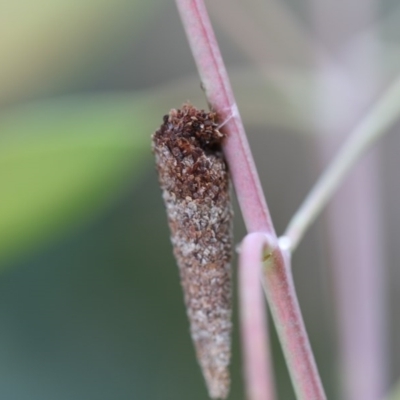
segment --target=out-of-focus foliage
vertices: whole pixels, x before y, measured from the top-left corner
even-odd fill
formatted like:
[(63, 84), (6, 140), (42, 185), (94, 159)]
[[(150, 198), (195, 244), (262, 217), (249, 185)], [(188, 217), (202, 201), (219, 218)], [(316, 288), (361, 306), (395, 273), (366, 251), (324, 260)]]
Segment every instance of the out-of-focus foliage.
[(142, 162), (150, 151), (146, 113), (128, 96), (112, 96), (100, 97), (89, 96), (81, 98), (71, 98), (24, 108), (0, 117), (0, 186), (1, 190), (0, 205), (0, 259), (22, 253), (28, 248), (66, 230), (65, 229), (90, 218), (120, 193), (125, 182), (140, 172)]
[[(134, 42), (145, 22), (147, 13), (151, 10), (155, 2), (151, 0), (142, 1), (138, 0), (115, 0), (111, 1), (95, 0), (19, 0), (0, 2), (0, 57), (1, 61), (0, 76), (0, 104), (36, 93), (44, 93), (54, 88), (62, 87), (71, 82), (78, 74), (87, 81), (94, 72), (99, 74), (98, 64), (106, 66), (108, 61), (125, 49), (125, 42), (129, 40), (129, 46)], [(90, 71), (90, 75), (84, 71)]]

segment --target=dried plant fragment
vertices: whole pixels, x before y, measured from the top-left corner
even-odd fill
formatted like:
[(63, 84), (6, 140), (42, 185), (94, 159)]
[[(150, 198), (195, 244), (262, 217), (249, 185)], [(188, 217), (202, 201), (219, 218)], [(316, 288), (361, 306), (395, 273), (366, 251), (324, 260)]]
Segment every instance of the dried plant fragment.
[(210, 398), (227, 398), (230, 381), (228, 367), (230, 359), (231, 311), (231, 273), (230, 266), (232, 234), (232, 210), (230, 201), (229, 178), (228, 170), (221, 151), (221, 145), (224, 135), (217, 130), (216, 114), (198, 110), (191, 105), (185, 104), (181, 110), (172, 110), (164, 118), (164, 122), (153, 136), (153, 146), (160, 183), (167, 212), (174, 252), (179, 268), (192, 338), (194, 342), (198, 360), (200, 364), (207, 384)]

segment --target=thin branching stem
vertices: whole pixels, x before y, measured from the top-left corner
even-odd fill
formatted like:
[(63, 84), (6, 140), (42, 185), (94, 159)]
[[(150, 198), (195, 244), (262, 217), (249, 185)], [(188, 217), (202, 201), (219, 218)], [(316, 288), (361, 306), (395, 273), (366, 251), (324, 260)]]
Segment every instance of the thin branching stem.
[[(278, 242), (267, 205), (264, 196), (241, 119), (235, 101), (229, 80), (203, 0), (176, 0), (177, 4), (189, 42), (209, 104), (218, 113), (228, 137), (224, 144), (224, 152), (228, 163), (245, 224), (249, 232), (265, 232), (274, 244)], [(276, 245), (264, 274), (264, 284), (269, 304), (284, 352), (298, 400), (325, 400), (326, 398), (310, 346), (295, 292), (289, 258), (284, 253), (280, 247)], [(271, 381), (271, 376), (265, 378)]]
[(385, 93), (375, 106), (349, 136), (345, 143), (332, 162), (319, 179), (289, 223), (284, 235), (291, 251), (295, 250), (307, 230), (330, 199), (349, 171), (357, 161), (374, 142), (390, 129), (387, 129), (397, 120), (400, 113), (400, 78), (398, 78)]
[(268, 302), (282, 347), (295, 392), (298, 400), (322, 400), (326, 398), (309, 342), (296, 293), (292, 275), (290, 253), (281, 246), (281, 242), (276, 243), (272, 238), (266, 236), (264, 259), (263, 278), (263, 283)]
[(265, 300), (260, 279), (261, 275), (264, 250), (267, 242), (265, 233), (249, 233), (240, 245), (239, 266), (238, 278), (239, 282), (240, 312), (242, 346), (243, 358), (243, 367), (245, 379), (247, 400), (274, 400), (275, 397), (270, 356), (270, 352), (268, 344), (268, 332), (265, 305)]
[(231, 173), (232, 178), (245, 223), (249, 232), (264, 231), (275, 235), (270, 215), (266, 203), (239, 112), (236, 103), (218, 45), (203, 1), (197, 0), (176, 0), (191, 48), (209, 104), (218, 114), (225, 131), (228, 137), (224, 144), (224, 151)]

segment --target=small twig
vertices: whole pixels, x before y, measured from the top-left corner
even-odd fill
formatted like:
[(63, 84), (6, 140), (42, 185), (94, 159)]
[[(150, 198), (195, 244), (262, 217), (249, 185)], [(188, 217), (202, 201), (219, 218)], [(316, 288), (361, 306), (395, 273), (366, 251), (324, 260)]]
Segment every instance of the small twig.
[(270, 257), (264, 276), (264, 283), (268, 300), (286, 359), (298, 400), (325, 400), (326, 398), (315, 363), (294, 289), (289, 257), (284, 256), (284, 251), (277, 245), (272, 244), (278, 242), (251, 153), (229, 81), (208, 15), (202, 0), (176, 0), (187, 35), (209, 103), (218, 114), (222, 122), (227, 120), (224, 130), (227, 134), (224, 146), (224, 151), (229, 167), (245, 223), (249, 232), (263, 232), (268, 234), (274, 254)]
[(250, 150), (248, 142), (231, 87), (229, 80), (208, 15), (202, 0), (176, 0), (190, 45), (209, 104), (218, 113), (221, 122), (227, 121), (223, 128), (228, 134), (224, 144), (224, 152), (229, 165), (232, 178), (245, 223), (249, 232), (264, 231), (275, 235), (270, 215), (265, 201), (260, 182)]
[(290, 250), (293, 252), (297, 247), (302, 238), (309, 227), (314, 221), (330, 199), (349, 171), (370, 146), (380, 137), (387, 132), (389, 127), (398, 119), (400, 112), (400, 78), (394, 82), (394, 83), (386, 92), (377, 104), (355, 129), (350, 135), (332, 162), (319, 179), (289, 223), (284, 235), (283, 235), (290, 244)]
[(294, 285), (291, 269), (290, 253), (284, 249), (280, 240), (277, 244), (273, 239), (266, 236), (268, 242), (265, 247), (269, 250), (264, 262), (263, 277), (263, 285), (286, 360), (293, 385), (298, 400), (325, 400), (326, 396), (318, 372), (302, 317)]
[(260, 280), (262, 267), (264, 248), (267, 243), (266, 234), (260, 233), (251, 233), (245, 237), (240, 246), (239, 273), (240, 315), (244, 370), (247, 398), (249, 400), (274, 400), (275, 396), (272, 375), (267, 324), (264, 295)]

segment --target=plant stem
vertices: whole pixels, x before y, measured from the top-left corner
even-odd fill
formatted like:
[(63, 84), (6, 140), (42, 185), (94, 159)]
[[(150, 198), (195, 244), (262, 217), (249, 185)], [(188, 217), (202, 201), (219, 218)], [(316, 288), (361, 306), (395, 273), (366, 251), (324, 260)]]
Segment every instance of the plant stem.
[(297, 298), (291, 271), (290, 253), (281, 248), (272, 242), (270, 242), (265, 245), (269, 250), (270, 256), (265, 260), (263, 272), (263, 284), (268, 301), (277, 331), (280, 340), (296, 395), (297, 400), (324, 400), (326, 397), (312, 352)]
[(286, 359), (297, 397), (301, 400), (322, 400), (326, 399), (308, 339), (294, 288), (289, 257), (274, 243), (278, 243), (277, 239), (245, 133), (225, 68), (203, 0), (176, 0), (176, 1), (210, 106), (217, 112), (223, 123), (227, 138), (224, 145), (224, 152), (228, 163), (245, 224), (249, 232), (266, 232), (270, 238), (270, 244), (274, 250), (264, 274), (264, 286)]
[[(338, 396), (347, 400), (376, 400), (382, 398), (387, 382), (387, 365), (386, 348), (387, 334), (385, 294), (385, 241), (382, 234), (382, 200), (380, 194), (382, 177), (379, 173), (379, 149), (374, 149), (351, 170), (331, 200), (324, 218), (327, 243), (329, 254), (330, 281), (333, 289), (337, 332), (337, 371), (340, 378)], [(319, 164), (325, 167), (340, 144), (345, 143), (346, 133), (364, 119), (365, 113), (381, 96), (384, 67), (381, 57), (380, 29), (376, 25), (378, 12), (376, 0), (355, 0), (351, 9), (343, 2), (311, 0), (312, 23), (320, 41), (329, 49), (330, 57), (326, 61), (316, 55), (316, 74), (319, 90), (315, 125), (321, 134), (317, 140)], [(396, 101), (387, 109), (381, 107), (383, 119)], [(334, 72), (339, 65), (343, 76), (337, 76)], [(381, 123), (379, 116), (376, 122)]]
[(241, 324), (242, 349), (243, 353), (245, 382), (247, 397), (248, 400), (274, 400), (275, 397), (270, 356), (268, 332), (264, 296), (262, 286), (260, 281), (264, 248), (267, 242), (265, 233), (250, 233), (245, 237), (240, 246), (239, 267), (240, 320)]
[(209, 104), (218, 114), (221, 121), (224, 125), (224, 129), (228, 134), (224, 144), (224, 152), (228, 163), (238, 199), (246, 226), (249, 232), (264, 231), (275, 235), (274, 229), (261, 186), (241, 119), (217, 42), (203, 0), (176, 0), (190, 45)]
[(380, 137), (387, 132), (389, 127), (397, 120), (400, 113), (400, 79), (397, 79), (394, 83), (385, 93), (377, 104), (361, 122), (350, 135), (334, 159), (319, 179), (289, 223), (287, 228), (283, 236), (287, 238), (290, 244), (291, 251), (295, 250), (308, 228), (314, 221), (330, 199), (349, 171), (370, 146)]

